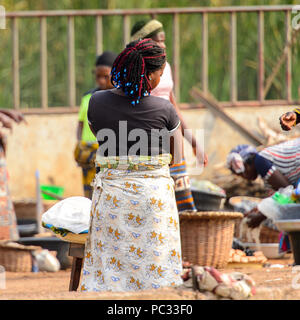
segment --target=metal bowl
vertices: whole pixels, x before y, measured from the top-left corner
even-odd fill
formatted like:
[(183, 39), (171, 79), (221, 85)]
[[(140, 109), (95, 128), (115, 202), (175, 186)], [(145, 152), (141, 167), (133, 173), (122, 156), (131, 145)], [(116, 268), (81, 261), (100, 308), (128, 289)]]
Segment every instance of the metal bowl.
[(258, 245), (255, 243), (243, 243), (244, 248), (248, 248), (247, 247), (251, 250), (257, 251), (260, 250), (262, 251), (266, 258), (271, 259), (278, 259), (284, 257), (284, 256), (286, 252), (279, 253), (279, 243), (262, 243), (259, 245)]
[(254, 197), (242, 196), (234, 196), (236, 197), (231, 197), (228, 201), (229, 205), (233, 207), (235, 211), (246, 213), (247, 210), (245, 210), (243, 205), (243, 201), (248, 201), (250, 206), (250, 203), (253, 203), (253, 208), (255, 203), (258, 204), (262, 201), (262, 199)]

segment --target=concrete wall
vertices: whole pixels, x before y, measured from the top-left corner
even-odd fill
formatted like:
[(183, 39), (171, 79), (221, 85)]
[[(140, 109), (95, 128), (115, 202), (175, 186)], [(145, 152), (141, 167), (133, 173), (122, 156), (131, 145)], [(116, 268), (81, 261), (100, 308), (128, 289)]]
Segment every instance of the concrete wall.
[[(65, 114), (63, 115), (29, 115), (25, 117), (29, 125), (22, 124), (14, 126), (13, 131), (8, 137), (7, 160), (10, 178), (10, 188), (13, 199), (18, 200), (30, 198), (35, 198), (35, 170), (40, 170), (41, 184), (53, 183), (65, 187), (65, 196), (83, 195), (81, 181), (81, 170), (77, 166), (73, 158), (73, 152), (76, 142), (77, 114)], [(212, 114), (205, 109), (182, 111), (187, 123), (193, 129), (203, 128), (205, 136), (205, 149), (209, 157), (210, 164), (204, 171), (200, 178), (209, 178), (213, 172), (215, 164), (225, 161), (228, 151), (237, 144), (248, 142), (220, 119), (216, 119)], [(279, 129), (278, 117), (284, 112), (291, 109), (287, 107), (252, 107), (250, 108), (228, 108), (229, 113), (238, 121), (249, 127), (250, 130), (257, 130), (257, 119), (260, 115), (272, 126)], [(185, 146), (188, 166), (193, 167), (194, 158), (190, 147)]]
[(14, 126), (13, 133), (9, 135), (8, 142), (7, 162), (10, 176), (10, 188), (13, 199), (17, 200), (27, 198), (35, 198), (36, 193), (35, 190), (35, 170), (39, 170), (41, 184), (54, 184), (65, 187), (65, 196), (79, 195), (83, 195), (81, 183), (81, 170), (77, 166), (73, 158), (73, 152), (76, 142), (77, 114), (66, 114), (64, 115), (29, 115), (25, 117), (29, 125), (22, 124)]

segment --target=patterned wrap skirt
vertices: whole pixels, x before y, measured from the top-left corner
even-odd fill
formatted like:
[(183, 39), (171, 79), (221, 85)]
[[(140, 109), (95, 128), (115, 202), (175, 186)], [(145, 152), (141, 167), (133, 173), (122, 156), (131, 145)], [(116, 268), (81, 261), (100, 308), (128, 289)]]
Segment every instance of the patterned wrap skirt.
[(172, 178), (173, 178), (175, 185), (175, 194), (177, 206), (179, 212), (187, 211), (196, 212), (197, 210), (194, 201), (192, 193), (188, 174), (187, 173), (185, 160), (183, 159), (181, 163), (176, 164), (170, 167), (170, 173)]
[(12, 201), (10, 195), (8, 184), (8, 175), (4, 153), (2, 147), (0, 147), (0, 240), (8, 240), (17, 241), (19, 238), (19, 233), (17, 227), (16, 217)]
[(158, 157), (131, 157), (125, 161), (117, 160), (117, 164), (111, 165), (109, 158), (105, 158), (106, 164), (97, 162), (100, 172), (95, 176), (89, 234), (86, 242), (81, 284), (81, 291), (134, 291), (157, 288), (168, 286), (177, 286), (182, 284), (181, 274), (182, 268), (179, 220), (174, 191), (174, 184), (169, 172), (170, 155), (162, 155)]
[(90, 199), (92, 199), (93, 190), (92, 183), (96, 173), (95, 162), (96, 154), (98, 147), (98, 143), (96, 142), (79, 141), (76, 146), (74, 153), (74, 158), (77, 163), (82, 169), (82, 177), (84, 193), (84, 196)]

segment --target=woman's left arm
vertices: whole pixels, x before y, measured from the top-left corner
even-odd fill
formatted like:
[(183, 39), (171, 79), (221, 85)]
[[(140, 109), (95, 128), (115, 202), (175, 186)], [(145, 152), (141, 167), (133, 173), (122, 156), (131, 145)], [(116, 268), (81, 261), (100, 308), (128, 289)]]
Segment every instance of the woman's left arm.
[[(282, 173), (277, 170), (275, 170), (271, 176), (267, 179), (266, 179), (269, 184), (271, 185), (274, 190), (277, 190), (281, 188), (286, 187), (290, 184), (288, 180)], [(251, 211), (247, 214), (248, 220), (247, 225), (251, 228), (255, 228), (259, 226), (267, 217), (255, 208), (256, 209)]]
[[(199, 156), (198, 160), (206, 166), (208, 162), (208, 159), (206, 154), (205, 153), (198, 144), (196, 139), (190, 131), (191, 130), (184, 130), (189, 128), (186, 124), (179, 108), (177, 105), (175, 97), (173, 91), (171, 91), (170, 96), (170, 101), (174, 107), (176, 111), (181, 122), (181, 126), (182, 134), (192, 146), (195, 156)], [(203, 153), (203, 157), (202, 159), (202, 155)]]
[(275, 170), (273, 174), (267, 179), (267, 182), (271, 185), (274, 190), (278, 190), (278, 189), (286, 187), (291, 184), (288, 180), (280, 171), (276, 170)]
[(273, 162), (268, 159), (262, 155), (258, 153), (255, 157), (254, 160), (254, 165), (257, 172), (263, 179), (265, 181), (269, 184), (271, 185), (272, 189), (277, 190), (281, 188), (285, 187), (291, 184), (288, 180), (287, 177), (282, 174), (276, 167)]
[(183, 141), (181, 130), (179, 126), (171, 136), (170, 139), (170, 152), (172, 156), (172, 159), (170, 165), (176, 164), (181, 162), (182, 160), (183, 155), (182, 152), (183, 148), (182, 147), (182, 139)]

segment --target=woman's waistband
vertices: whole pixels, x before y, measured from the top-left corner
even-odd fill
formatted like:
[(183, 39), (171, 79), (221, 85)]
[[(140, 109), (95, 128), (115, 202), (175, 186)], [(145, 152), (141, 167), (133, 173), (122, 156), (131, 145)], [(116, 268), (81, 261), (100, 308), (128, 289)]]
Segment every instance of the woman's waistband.
[(159, 169), (170, 164), (172, 158), (171, 154), (162, 154), (155, 156), (118, 156), (102, 157), (96, 156), (95, 165), (96, 163), (96, 171), (97, 173), (105, 169), (129, 170), (134, 171), (145, 171)]

